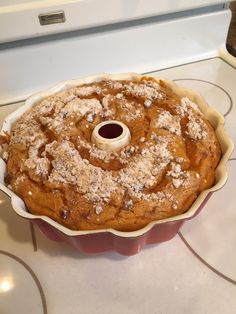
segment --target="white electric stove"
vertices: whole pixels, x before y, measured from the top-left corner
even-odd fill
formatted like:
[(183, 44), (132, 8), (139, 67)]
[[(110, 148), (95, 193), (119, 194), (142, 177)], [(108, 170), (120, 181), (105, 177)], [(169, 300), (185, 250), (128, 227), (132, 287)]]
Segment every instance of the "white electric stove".
[[(177, 236), (169, 242), (148, 246), (140, 253), (131, 257), (124, 257), (112, 252), (96, 255), (83, 255), (65, 244), (50, 241), (34, 226), (16, 215), (11, 208), (8, 197), (0, 192), (0, 314), (26, 313), (53, 314), (133, 313), (194, 314), (202, 313), (227, 314), (236, 313), (236, 198), (235, 194), (236, 156), (235, 150), (228, 163), (228, 180), (225, 186), (212, 196), (200, 214), (184, 224)], [(224, 115), (226, 129), (236, 144), (236, 61), (224, 48), (231, 15), (223, 1), (191, 1), (184, 1), (170, 5), (170, 1), (111, 1), (110, 13), (103, 7), (108, 1), (34, 1), (20, 1), (14, 0), (11, 7), (7, 1), (0, 1), (0, 22), (5, 28), (17, 12), (22, 16), (37, 14), (54, 11), (64, 11), (66, 22), (40, 27), (32, 22), (32, 29), (23, 24), (16, 30), (8, 28), (4, 35), (0, 26), (0, 120), (23, 104), (24, 99), (32, 93), (63, 80), (100, 72), (122, 72), (135, 71), (174, 80), (180, 85), (193, 89), (201, 93), (208, 103)], [(79, 9), (80, 3), (83, 14), (78, 22), (69, 12)], [(88, 19), (83, 17), (87, 13)]]

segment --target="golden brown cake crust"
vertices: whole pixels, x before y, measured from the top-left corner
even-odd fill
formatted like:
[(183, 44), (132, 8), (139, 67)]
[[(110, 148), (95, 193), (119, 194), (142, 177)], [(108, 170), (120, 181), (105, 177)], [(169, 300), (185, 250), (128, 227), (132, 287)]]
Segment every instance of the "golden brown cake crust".
[[(179, 215), (188, 209), (201, 191), (213, 185), (215, 170), (221, 155), (220, 147), (213, 128), (200, 111), (198, 106), (186, 97), (181, 97), (174, 93), (165, 82), (146, 76), (135, 80), (104, 80), (75, 87), (48, 97), (38, 103), (15, 123), (11, 131), (9, 143), (5, 158), (7, 162), (7, 182), (15, 193), (23, 199), (29, 211), (34, 214), (47, 216), (72, 230), (85, 230), (111, 228), (124, 231), (131, 231), (139, 229), (152, 221)], [(104, 151), (91, 144), (91, 135), (95, 126), (105, 120), (118, 120), (127, 125), (131, 133), (131, 143), (117, 152)]]

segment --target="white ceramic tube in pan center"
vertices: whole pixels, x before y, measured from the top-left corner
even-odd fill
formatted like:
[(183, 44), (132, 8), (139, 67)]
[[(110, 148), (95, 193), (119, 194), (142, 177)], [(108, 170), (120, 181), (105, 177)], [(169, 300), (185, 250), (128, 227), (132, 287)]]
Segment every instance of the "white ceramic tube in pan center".
[(100, 123), (94, 128), (91, 139), (92, 143), (93, 143), (99, 148), (105, 150), (116, 151), (127, 145), (130, 142), (131, 136), (129, 128), (123, 123), (119, 121), (115, 120), (107, 120), (109, 121), (104, 121)]

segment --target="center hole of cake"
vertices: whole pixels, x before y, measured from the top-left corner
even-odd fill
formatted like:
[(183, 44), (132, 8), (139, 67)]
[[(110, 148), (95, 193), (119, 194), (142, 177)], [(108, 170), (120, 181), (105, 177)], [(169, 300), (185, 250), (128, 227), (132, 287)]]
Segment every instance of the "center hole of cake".
[(123, 128), (119, 125), (114, 123), (110, 123), (101, 127), (98, 131), (99, 135), (104, 138), (111, 139), (117, 138), (118, 137), (122, 134), (123, 130)]

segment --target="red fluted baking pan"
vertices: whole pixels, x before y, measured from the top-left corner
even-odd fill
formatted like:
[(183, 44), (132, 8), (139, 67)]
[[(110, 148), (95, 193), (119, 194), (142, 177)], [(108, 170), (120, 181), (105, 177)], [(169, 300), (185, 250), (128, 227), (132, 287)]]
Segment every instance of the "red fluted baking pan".
[[(169, 240), (175, 236), (181, 226), (186, 220), (194, 218), (204, 206), (211, 194), (223, 187), (227, 179), (227, 172), (226, 165), (233, 148), (233, 144), (226, 132), (224, 128), (224, 118), (211, 107), (209, 107), (200, 95), (192, 91), (178, 87), (175, 83), (166, 81), (168, 85), (176, 93), (181, 96), (186, 96), (192, 101), (198, 104), (204, 114), (211, 123), (214, 128), (222, 150), (222, 157), (216, 170), (215, 175), (215, 184), (210, 188), (201, 193), (189, 209), (184, 214), (157, 221), (152, 222), (140, 230), (128, 232), (119, 231), (111, 229), (80, 231), (71, 230), (65, 227), (45, 216), (34, 215), (28, 212), (22, 199), (21, 199), (8, 188), (4, 180), (6, 169), (6, 165), (3, 159), (0, 159), (0, 186), (1, 190), (9, 195), (13, 209), (19, 215), (37, 224), (44, 234), (50, 239), (57, 241), (66, 241), (81, 252), (90, 253), (96, 253), (114, 250), (124, 255), (132, 255), (137, 253), (147, 244), (164, 242)], [(101, 80), (106, 79), (124, 79), (128, 80), (140, 78), (140, 75), (133, 73), (113, 75), (102, 74), (78, 80), (67, 81), (63, 82), (48, 90), (36, 94), (27, 99), (24, 105), (7, 117), (3, 123), (2, 132), (10, 132), (12, 124), (25, 112), (45, 97), (74, 86)]]
[[(177, 233), (187, 218), (183, 218), (181, 219), (153, 225), (149, 230), (140, 235), (140, 231), (134, 233), (132, 237), (131, 232), (127, 233), (127, 237), (107, 231), (103, 231), (98, 233), (81, 235), (69, 236), (41, 220), (35, 220), (35, 222), (45, 235), (52, 240), (61, 242), (64, 241), (68, 243), (80, 251), (86, 253), (97, 253), (114, 250), (123, 255), (127, 256), (136, 254), (141, 251), (146, 244), (153, 244), (167, 241), (173, 238)], [(211, 194), (210, 192), (207, 197), (195, 213), (190, 219), (197, 215), (201, 210)]]

